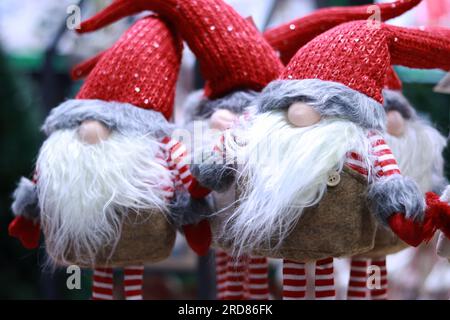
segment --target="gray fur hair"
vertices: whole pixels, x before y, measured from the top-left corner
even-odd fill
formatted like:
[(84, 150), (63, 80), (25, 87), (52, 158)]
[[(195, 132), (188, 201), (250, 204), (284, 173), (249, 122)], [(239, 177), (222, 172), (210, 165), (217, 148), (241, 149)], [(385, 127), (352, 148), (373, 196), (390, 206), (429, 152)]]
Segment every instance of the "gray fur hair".
[(48, 136), (56, 130), (67, 129), (72, 129), (78, 127), (83, 120), (97, 120), (103, 123), (109, 128), (126, 135), (145, 135), (149, 134), (157, 138), (169, 136), (173, 130), (173, 125), (168, 122), (161, 113), (156, 111), (143, 109), (127, 103), (112, 102), (108, 102), (100, 100), (78, 99), (71, 99), (61, 104), (52, 110), (43, 125), (42, 129)]
[(370, 210), (378, 219), (382, 223), (387, 226), (388, 220), (391, 215), (397, 212), (403, 213), (406, 217), (410, 219), (422, 221), (424, 217), (424, 213), (426, 206), (423, 195), (415, 181), (410, 178), (401, 176), (400, 174), (395, 174), (388, 177), (384, 177), (379, 180), (372, 183), (369, 189), (367, 197)]
[[(191, 165), (191, 173), (197, 180), (201, 185), (214, 191), (219, 192), (224, 192), (232, 186), (236, 179), (236, 170), (233, 165), (229, 164), (224, 164), (220, 162), (211, 162), (209, 158), (208, 160), (200, 164), (195, 164)], [(219, 161), (223, 161), (221, 158)]]
[(386, 123), (385, 113), (381, 104), (369, 97), (340, 83), (315, 79), (307, 79), (305, 80), (277, 80), (270, 83), (262, 92), (257, 100), (258, 111), (262, 113), (278, 109), (286, 109), (292, 104), (296, 102), (304, 102), (311, 106), (324, 117), (337, 117), (348, 120), (358, 124), (364, 128), (384, 131)]
[(256, 91), (246, 90), (237, 91), (229, 94), (221, 98), (211, 100), (204, 96), (204, 90), (199, 90), (189, 95), (183, 108), (185, 115), (185, 119), (186, 123), (196, 120), (202, 120), (210, 118), (215, 111), (221, 109), (225, 109), (237, 114), (242, 114), (247, 107), (254, 101), (258, 94)]
[(393, 111), (397, 111), (401, 114), (403, 118), (408, 120), (413, 119), (417, 119), (417, 115), (416, 112), (404, 95), (401, 92), (393, 90), (385, 89), (383, 90), (384, 104), (384, 108), (386, 112)]
[(14, 200), (12, 204), (12, 210), (15, 216), (23, 216), (29, 219), (38, 219), (40, 215), (40, 211), (37, 191), (36, 186), (33, 182), (26, 178), (22, 177), (16, 189), (13, 194), (13, 198)]
[(170, 211), (169, 218), (171, 222), (176, 228), (180, 229), (183, 225), (196, 224), (204, 219), (209, 217), (214, 213), (212, 208), (206, 199), (195, 199), (190, 196), (188, 192), (182, 191), (176, 191), (174, 199), (169, 206)]

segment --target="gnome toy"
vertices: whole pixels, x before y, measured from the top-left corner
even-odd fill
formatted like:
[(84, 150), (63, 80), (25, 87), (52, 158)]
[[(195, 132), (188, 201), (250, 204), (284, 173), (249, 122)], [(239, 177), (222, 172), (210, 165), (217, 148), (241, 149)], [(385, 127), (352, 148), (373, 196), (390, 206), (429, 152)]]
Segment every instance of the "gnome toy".
[[(388, 69), (385, 88), (383, 92), (384, 100), (384, 107), (387, 114), (387, 129), (386, 140), (398, 162), (402, 174), (415, 180), (423, 194), (429, 191), (440, 193), (447, 183), (444, 177), (444, 161), (442, 153), (447, 143), (445, 138), (427, 121), (417, 115), (414, 109), (402, 93), (402, 83), (394, 69)], [(351, 262), (350, 279), (347, 295), (348, 299), (365, 299), (369, 298), (374, 300), (387, 299), (388, 277), (386, 262), (386, 255), (398, 252), (408, 246), (387, 230), (381, 227), (377, 232), (374, 249), (358, 257), (354, 257)], [(378, 267), (381, 273), (380, 287), (369, 290), (367, 286), (369, 265)]]
[(186, 198), (187, 191), (193, 182), (190, 174), (184, 146), (170, 137), (174, 128), (169, 122), (173, 112), (175, 87), (181, 60), (182, 43), (180, 37), (157, 16), (151, 15), (139, 20), (107, 51), (76, 69), (75, 75), (89, 74), (75, 99), (68, 100), (51, 111), (42, 128), (48, 137), (40, 151), (33, 182), (23, 177), (14, 195), (15, 199), (12, 208), (17, 218), (10, 224), (9, 233), (20, 239), (27, 248), (36, 247), (39, 235), (39, 222), (44, 232), (46, 249), (52, 262), (57, 265), (75, 264), (94, 268), (93, 299), (112, 299), (113, 289), (112, 267), (124, 267), (125, 299), (142, 299), (143, 264), (164, 260), (171, 253), (176, 235), (176, 223), (180, 218), (177, 206)]
[[(327, 258), (354, 254), (372, 246), (375, 229), (370, 220), (375, 217), (404, 241), (415, 246), (431, 236), (429, 220), (425, 216), (425, 201), (418, 186), (412, 179), (402, 176), (395, 159), (381, 134), (385, 126), (385, 114), (382, 108), (382, 94), (387, 70), (392, 63), (421, 68), (450, 68), (446, 55), (450, 52), (450, 42), (443, 37), (423, 31), (402, 28), (381, 24), (375, 26), (364, 20), (344, 24), (320, 35), (298, 51), (278, 80), (271, 83), (262, 91), (258, 104), (258, 114), (243, 132), (226, 132), (223, 144), (227, 154), (215, 156), (242, 159), (243, 166), (239, 175), (243, 189), (241, 202), (228, 221), (223, 235), (238, 252), (264, 252), (269, 256), (285, 258), (285, 298), (304, 298), (305, 287), (304, 261), (319, 260), (322, 271), (316, 274), (316, 298), (334, 297), (332, 259)], [(231, 169), (229, 164), (222, 166), (204, 163), (195, 174), (201, 183), (212, 176), (218, 181)]]
[[(409, 155), (401, 159), (400, 168), (404, 169), (404, 162), (409, 163), (406, 172), (406, 176), (412, 176), (418, 183), (424, 193), (432, 189), (436, 192), (436, 188), (431, 188), (430, 184), (441, 188), (445, 182), (443, 175), (443, 162), (442, 151), (446, 143), (445, 139), (431, 126), (425, 121), (418, 118), (406, 99), (401, 95), (402, 83), (392, 68), (388, 70), (387, 84), (385, 94), (388, 98), (385, 104), (391, 105), (389, 109), (398, 109), (407, 119), (414, 118), (414, 123), (417, 130), (414, 135), (412, 126), (408, 126), (410, 140), (418, 135), (422, 137), (421, 141), (430, 151), (425, 153), (413, 152), (416, 158), (422, 158), (426, 155), (433, 155), (426, 161), (414, 161)], [(364, 18), (364, 14), (368, 15), (368, 6), (346, 8), (342, 7), (322, 9), (310, 15), (265, 32), (265, 36), (272, 45), (279, 50), (281, 56), (286, 63), (295, 54), (295, 50), (302, 46), (315, 35), (321, 31), (323, 26), (330, 28), (334, 23), (338, 24), (354, 18)], [(348, 296), (353, 299), (365, 298), (369, 295), (366, 288), (367, 276), (367, 266), (370, 260), (362, 258), (353, 258), (352, 263), (352, 273)], [(377, 239), (384, 233), (387, 239), (379, 243), (374, 253), (383, 250), (389, 250), (393, 253), (407, 246), (389, 231), (384, 231), (377, 235)], [(400, 14), (402, 9), (407, 10), (421, 2), (402, 2), (390, 3), (380, 7), (381, 19), (391, 18), (396, 14)], [(398, 125), (399, 120), (404, 121), (403, 117), (396, 112), (392, 111), (388, 113), (388, 131), (393, 135), (399, 131), (404, 131), (404, 124)], [(379, 266), (382, 272), (382, 278), (383, 288), (387, 287), (386, 261), (384, 257), (379, 259), (373, 259), (372, 264)], [(386, 296), (384, 289), (371, 292), (373, 298), (382, 298)], [(426, 170), (421, 165), (414, 175), (408, 173), (418, 166), (414, 163), (425, 163)], [(403, 148), (407, 148), (410, 154), (412, 150), (421, 150), (414, 148), (408, 148), (404, 142)], [(403, 139), (399, 139), (395, 149), (398, 149)], [(392, 135), (388, 135), (388, 144), (392, 144), (389, 139)], [(433, 31), (443, 32), (443, 29)], [(419, 175), (423, 177), (417, 181)], [(394, 154), (398, 153), (394, 149)]]
[[(250, 105), (257, 92), (264, 88), (269, 82), (276, 78), (282, 69), (282, 65), (274, 51), (250, 21), (246, 21), (228, 5), (220, 0), (161, 0), (157, 1), (143, 0), (134, 1), (128, 0), (119, 0), (94, 17), (81, 25), (82, 32), (95, 29), (113, 22), (120, 18), (146, 10), (152, 10), (168, 20), (178, 29), (184, 39), (199, 61), (202, 75), (206, 82), (205, 88), (192, 110), (192, 120), (210, 119), (210, 126), (221, 131), (232, 124), (238, 115), (243, 113), (245, 108)], [(248, 256), (231, 257), (225, 251), (217, 250), (217, 283), (219, 299), (268, 299), (267, 262), (265, 258)], [(235, 201), (234, 194), (221, 194), (223, 190), (216, 185), (214, 199), (224, 204), (218, 206), (219, 211)]]

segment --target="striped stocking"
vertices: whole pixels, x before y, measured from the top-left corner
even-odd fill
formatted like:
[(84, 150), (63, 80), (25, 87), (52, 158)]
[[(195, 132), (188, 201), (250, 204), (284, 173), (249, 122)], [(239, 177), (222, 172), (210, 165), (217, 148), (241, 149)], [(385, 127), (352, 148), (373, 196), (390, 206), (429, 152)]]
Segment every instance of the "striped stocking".
[(95, 268), (93, 273), (92, 296), (92, 300), (113, 300), (113, 272), (112, 268)]
[(381, 275), (380, 282), (381, 288), (379, 289), (372, 289), (370, 292), (372, 301), (373, 300), (387, 300), (388, 283), (387, 274), (386, 261), (386, 257), (381, 257), (383, 258), (373, 259), (371, 264), (372, 266), (376, 266), (380, 268), (380, 277)]
[(348, 300), (364, 300), (368, 299), (369, 295), (369, 291), (367, 287), (367, 282), (368, 276), (367, 278), (368, 267), (371, 259), (358, 258), (354, 258), (351, 260), (350, 277), (348, 286), (347, 297)]
[(215, 253), (216, 271), (216, 281), (217, 299), (220, 300), (224, 300), (226, 296), (227, 282), (227, 271), (228, 255), (225, 251), (218, 249), (217, 249)]
[(126, 300), (143, 300), (143, 284), (144, 266), (129, 266), (124, 268), (124, 291)]
[(247, 281), (248, 299), (253, 300), (269, 300), (269, 295), (268, 272), (268, 262), (267, 258), (261, 257), (250, 257), (248, 265)]
[(305, 264), (292, 261), (288, 260), (283, 260), (283, 300), (304, 300), (306, 295), (306, 279)]
[(233, 257), (229, 256), (227, 263), (226, 289), (225, 300), (243, 300), (246, 298), (245, 293), (245, 285), (247, 265), (247, 256), (241, 256), (234, 259)]
[(331, 300), (336, 298), (336, 293), (334, 283), (334, 275), (333, 258), (327, 258), (322, 260), (316, 261), (315, 274), (315, 298), (318, 300)]

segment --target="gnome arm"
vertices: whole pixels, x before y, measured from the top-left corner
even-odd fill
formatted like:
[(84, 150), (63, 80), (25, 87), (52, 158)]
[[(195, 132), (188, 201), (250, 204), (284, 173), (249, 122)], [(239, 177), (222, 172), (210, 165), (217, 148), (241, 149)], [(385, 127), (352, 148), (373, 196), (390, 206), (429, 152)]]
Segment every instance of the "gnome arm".
[(200, 256), (206, 255), (209, 249), (212, 240), (211, 229), (207, 218), (211, 215), (213, 211), (205, 198), (209, 191), (201, 186), (192, 176), (190, 170), (187, 150), (184, 144), (168, 137), (162, 140), (166, 147), (168, 158), (167, 160), (169, 168), (173, 172), (175, 191), (174, 198), (169, 206), (171, 219), (173, 224), (184, 233), (187, 242), (192, 249)]
[(14, 200), (11, 208), (15, 216), (22, 216), (29, 219), (34, 220), (39, 219), (40, 210), (39, 208), (37, 191), (36, 182), (28, 179), (24, 177), (22, 177), (16, 189), (13, 194), (13, 198)]
[(8, 231), (9, 235), (19, 239), (24, 247), (28, 249), (33, 249), (37, 247), (39, 243), (40, 231), (40, 227), (39, 218), (40, 212), (36, 187), (36, 177), (32, 181), (26, 178), (22, 177), (13, 195), (14, 199), (12, 206), (12, 210), (16, 218), (9, 224)]
[(196, 199), (190, 196), (190, 194), (184, 190), (177, 190), (175, 194), (173, 199), (169, 205), (170, 213), (170, 218), (174, 226), (179, 229), (186, 225), (197, 224), (201, 221), (209, 217), (213, 212), (212, 208), (208, 202), (206, 198), (200, 199)]
[(185, 145), (173, 139), (166, 137), (162, 141), (165, 146), (167, 154), (168, 159), (167, 159), (170, 169), (175, 172), (175, 180), (176, 184), (182, 184), (192, 197), (196, 199), (202, 199), (206, 197), (211, 191), (210, 189), (206, 188), (200, 183), (196, 179), (191, 173), (191, 169), (189, 165), (190, 159), (188, 152)]
[(372, 154), (374, 157), (375, 178), (369, 187), (368, 196), (369, 207), (374, 215), (385, 225), (389, 226), (395, 234), (407, 243), (413, 246), (417, 246), (423, 241), (426, 230), (424, 230), (425, 208), (425, 200), (416, 182), (409, 178), (402, 176), (394, 156), (392, 152), (380, 134), (376, 133), (370, 135)]
[(206, 159), (201, 163), (191, 165), (191, 172), (198, 182), (205, 187), (218, 192), (224, 192), (229, 189), (235, 180), (235, 165), (228, 163), (226, 156), (225, 143), (225, 136), (221, 134), (220, 140), (214, 147), (212, 151)]

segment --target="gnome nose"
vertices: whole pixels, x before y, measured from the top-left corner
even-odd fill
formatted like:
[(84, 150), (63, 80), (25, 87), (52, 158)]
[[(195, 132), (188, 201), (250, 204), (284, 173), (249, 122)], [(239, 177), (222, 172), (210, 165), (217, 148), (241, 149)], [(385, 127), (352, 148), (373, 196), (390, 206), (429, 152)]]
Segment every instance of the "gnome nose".
[(389, 111), (387, 114), (387, 130), (390, 135), (397, 137), (399, 137), (403, 135), (405, 131), (405, 120), (401, 114), (401, 113), (395, 110), (393, 111)]
[(79, 139), (83, 142), (89, 144), (96, 144), (104, 140), (108, 139), (111, 133), (110, 129), (106, 127), (103, 123), (96, 120), (84, 120), (79, 127), (78, 132)]
[(213, 113), (210, 119), (210, 126), (212, 129), (216, 129), (222, 131), (229, 129), (233, 124), (236, 121), (237, 117), (234, 113), (226, 109), (219, 109)]
[(302, 102), (296, 102), (291, 105), (288, 110), (287, 115), (289, 122), (293, 125), (297, 127), (306, 127), (311, 126), (315, 124), (320, 121), (321, 117), (320, 113), (319, 113), (312, 107)]

